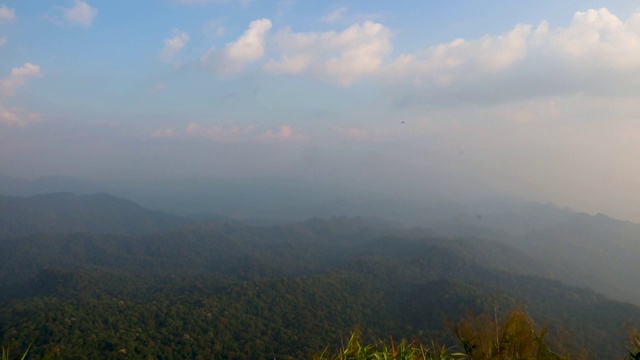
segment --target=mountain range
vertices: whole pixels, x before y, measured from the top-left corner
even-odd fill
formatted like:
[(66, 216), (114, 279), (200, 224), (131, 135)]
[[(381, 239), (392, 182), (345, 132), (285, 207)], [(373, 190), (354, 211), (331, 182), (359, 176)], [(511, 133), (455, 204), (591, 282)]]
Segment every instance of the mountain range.
[(339, 343), (344, 335), (357, 326), (370, 338), (390, 336), (451, 341), (445, 319), (457, 319), (467, 312), (504, 312), (513, 307), (525, 307), (539, 324), (545, 323), (553, 334), (568, 334), (566, 343), (555, 344), (574, 351), (587, 349), (593, 358), (621, 358), (626, 327), (640, 324), (637, 293), (639, 277), (631, 259), (640, 254), (638, 224), (558, 209), (550, 205), (528, 205), (520, 212), (475, 211), (411, 228), (373, 217), (329, 217), (266, 226), (226, 220), (186, 217), (148, 210), (130, 201), (105, 194), (82, 195), (57, 193), (28, 197), (0, 196), (0, 282), (5, 290), (0, 297), (0, 342), (22, 346), (35, 340), (32, 355), (37, 359), (59, 351), (62, 357), (97, 356), (126, 349), (135, 358), (171, 353), (176, 358), (191, 358), (194, 353), (237, 358), (307, 357), (331, 343)]

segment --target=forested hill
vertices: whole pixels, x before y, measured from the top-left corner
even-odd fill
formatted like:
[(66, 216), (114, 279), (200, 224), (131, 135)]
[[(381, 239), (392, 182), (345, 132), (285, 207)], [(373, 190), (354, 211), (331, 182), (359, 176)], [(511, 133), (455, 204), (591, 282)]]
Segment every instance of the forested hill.
[(539, 324), (547, 323), (551, 332), (566, 341), (554, 345), (575, 351), (582, 347), (596, 359), (622, 358), (626, 324), (640, 323), (640, 308), (610, 300), (587, 289), (575, 288), (547, 278), (547, 270), (525, 254), (503, 244), (478, 238), (444, 239), (400, 229), (372, 219), (336, 217), (329, 219), (315, 219), (290, 225), (265, 227), (223, 222), (193, 224), (162, 233), (127, 235), (84, 233), (44, 233), (0, 239), (0, 281), (4, 286), (0, 308), (0, 342), (19, 349), (33, 342), (32, 359), (54, 356), (65, 358), (197, 358), (233, 358), (238, 359), (307, 358), (330, 344), (338, 344), (355, 328), (360, 327), (367, 338), (434, 338), (449, 342), (453, 341), (442, 318), (458, 319), (468, 311), (499, 313), (523, 305)]
[(186, 224), (188, 220), (174, 215), (146, 209), (133, 202), (106, 194), (78, 195), (70, 193), (52, 193), (28, 197), (0, 196), (0, 237), (17, 236), (41, 233), (68, 233), (81, 232), (119, 234), (139, 234), (165, 231)]
[[(589, 291), (566, 287), (559, 283), (536, 278), (486, 273), (471, 264), (448, 276), (428, 272), (436, 264), (460, 265), (448, 252), (436, 251), (433, 258), (404, 260), (370, 259), (357, 261), (347, 266), (310, 276), (278, 276), (239, 281), (214, 273), (192, 273), (178, 272), (169, 276), (138, 276), (113, 273), (99, 269), (75, 271), (44, 269), (28, 286), (35, 292), (4, 304), (0, 310), (3, 343), (22, 349), (35, 340), (32, 355), (34, 359), (53, 353), (65, 358), (117, 358), (119, 350), (126, 349), (131, 358), (222, 358), (254, 359), (289, 358), (304, 359), (332, 344), (337, 345), (355, 328), (360, 328), (370, 341), (380, 338), (417, 338), (425, 341), (434, 338), (449, 344), (454, 343), (442, 318), (458, 319), (469, 310), (479, 313), (498, 311), (501, 317), (507, 309), (524, 304), (539, 324), (548, 324), (552, 339), (563, 338), (565, 349), (583, 349), (593, 355), (592, 359), (620, 359), (624, 353), (625, 323), (640, 316), (639, 309), (633, 306), (610, 301)], [(455, 275), (480, 270), (476, 275), (452, 280)]]

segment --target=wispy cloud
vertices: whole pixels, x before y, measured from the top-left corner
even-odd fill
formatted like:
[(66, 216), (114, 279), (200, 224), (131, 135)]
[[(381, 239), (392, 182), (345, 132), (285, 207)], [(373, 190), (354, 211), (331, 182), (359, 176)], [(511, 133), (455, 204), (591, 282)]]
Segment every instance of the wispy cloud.
[(26, 63), (21, 67), (13, 68), (10, 75), (0, 80), (0, 123), (9, 126), (17, 126), (22, 127), (31, 122), (38, 121), (42, 118), (40, 115), (19, 107), (9, 108), (4, 105), (4, 100), (15, 95), (17, 90), (21, 87), (25, 85), (30, 78), (35, 78), (44, 76), (39, 66), (30, 63)]
[(13, 22), (17, 20), (17, 18), (15, 14), (15, 10), (9, 8), (5, 5), (1, 6), (0, 7), (0, 23)]
[(226, 31), (224, 26), (225, 22), (225, 19), (216, 18), (209, 21), (204, 25), (202, 30), (205, 35), (211, 38), (220, 37), (224, 35)]
[(4, 46), (7, 40), (5, 36), (0, 36), (0, 47)]
[(241, 127), (235, 126), (231, 127), (227, 127), (220, 125), (204, 126), (197, 123), (189, 123), (185, 130), (187, 136), (203, 138), (210, 141), (222, 143), (233, 143), (244, 139), (254, 130), (254, 126), (249, 126)]
[(223, 0), (179, 0), (175, 0), (176, 3), (181, 4), (187, 5), (198, 4), (204, 4), (214, 2), (218, 3), (223, 2), (227, 2)]
[(90, 27), (98, 13), (98, 9), (90, 6), (89, 4), (84, 1), (80, 0), (75, 0), (74, 5), (71, 7), (64, 10), (64, 17), (68, 24), (84, 27)]
[(259, 135), (258, 139), (269, 142), (288, 142), (293, 141), (297, 142), (306, 140), (304, 136), (296, 132), (289, 126), (282, 126), (276, 131), (270, 129), (260, 135)]
[(176, 134), (176, 130), (172, 128), (161, 128), (163, 129), (158, 129), (154, 131), (150, 134), (151, 137), (156, 138), (165, 138), (174, 137)]
[(188, 33), (176, 29), (174, 29), (171, 37), (164, 40), (164, 46), (160, 53), (158, 57), (159, 60), (165, 63), (174, 63), (176, 57), (184, 48), (190, 39), (190, 35)]
[(370, 132), (365, 129), (361, 128), (350, 127), (334, 126), (330, 126), (330, 129), (339, 134), (350, 139), (363, 141), (364, 140), (371, 140), (372, 138)]
[(217, 143), (261, 142), (271, 143), (284, 142), (297, 142), (304, 141), (306, 138), (301, 134), (288, 125), (281, 126), (276, 129), (267, 129), (260, 132), (255, 125), (239, 126), (227, 126), (219, 124), (205, 125), (196, 122), (192, 122), (182, 128), (168, 127), (154, 130), (149, 135), (154, 138), (188, 138), (201, 139)]
[(160, 82), (148, 89), (148, 92), (151, 94), (156, 94), (162, 92), (166, 90), (166, 86), (164, 82)]
[(171, 127), (158, 129), (152, 132), (150, 136), (154, 138), (196, 138), (219, 143), (235, 143), (240, 141), (249, 139), (255, 128), (254, 126), (224, 126), (219, 124), (211, 125), (203, 125), (195, 122), (191, 122), (183, 128), (175, 128)]
[(251, 2), (251, 0), (175, 0), (176, 3), (183, 5), (192, 5), (213, 4), (221, 4), (233, 2), (235, 1), (241, 4), (243, 7), (247, 7)]
[(43, 76), (39, 66), (30, 63), (26, 63), (21, 67), (11, 69), (11, 74), (7, 77), (0, 80), (0, 96), (7, 97), (14, 96), (18, 88), (24, 85), (29, 78), (39, 77)]
[(322, 21), (332, 23), (330, 22), (335, 22), (340, 20), (343, 19), (343, 18), (347, 11), (347, 7), (341, 7), (337, 9), (336, 9), (327, 15), (322, 18)]

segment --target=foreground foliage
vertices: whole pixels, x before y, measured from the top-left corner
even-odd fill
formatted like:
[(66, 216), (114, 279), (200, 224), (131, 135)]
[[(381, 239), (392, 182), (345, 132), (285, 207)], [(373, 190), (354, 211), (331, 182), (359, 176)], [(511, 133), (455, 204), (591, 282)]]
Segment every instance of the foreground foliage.
[(483, 360), (564, 360), (570, 357), (558, 354), (551, 350), (545, 339), (547, 333), (545, 329), (536, 327), (533, 321), (526, 312), (519, 310), (512, 310), (504, 320), (498, 321), (497, 314), (493, 320), (489, 315), (475, 316), (471, 313), (465, 318), (451, 325), (459, 341), (457, 346), (449, 347), (437, 345), (435, 341), (431, 341), (429, 346), (404, 340), (399, 343), (380, 341), (376, 344), (363, 344), (359, 332), (354, 332), (345, 346), (331, 354), (326, 350), (319, 355), (314, 356), (314, 360), (364, 360), (373, 359), (416, 360), (454, 360), (458, 359)]
[(536, 329), (533, 321), (525, 311), (513, 310), (503, 321), (493, 320), (488, 315), (477, 317), (472, 315), (453, 325), (453, 329), (465, 353), (472, 359), (483, 359), (510, 360), (514, 359), (531, 360), (559, 360), (568, 358), (558, 354), (551, 350), (545, 339), (547, 332), (544, 328)]
[[(0, 359), (1, 360), (11, 360), (14, 358), (10, 357), (10, 349), (7, 347), (2, 347), (2, 355)], [(29, 350), (27, 349), (20, 358), (20, 360), (24, 360), (27, 358), (28, 352)]]
[(415, 360), (447, 360), (464, 359), (465, 355), (461, 353), (452, 353), (450, 348), (443, 346), (439, 346), (434, 342), (429, 346), (403, 340), (399, 343), (395, 343), (392, 339), (389, 342), (381, 341), (376, 344), (363, 344), (358, 333), (354, 332), (346, 345), (335, 353), (330, 355), (328, 349), (320, 354), (313, 357), (314, 360), (357, 360), (380, 359)]
[(630, 330), (629, 339), (629, 345), (625, 348), (629, 355), (624, 360), (640, 360), (640, 333), (637, 329)]

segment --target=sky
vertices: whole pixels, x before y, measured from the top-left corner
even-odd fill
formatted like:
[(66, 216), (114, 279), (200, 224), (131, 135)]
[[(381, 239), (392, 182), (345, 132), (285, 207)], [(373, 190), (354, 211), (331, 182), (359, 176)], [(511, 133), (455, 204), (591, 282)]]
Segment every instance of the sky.
[(344, 1), (340, 2), (241, 0), (0, 0), (0, 174), (29, 178), (60, 174), (95, 179), (184, 177), (299, 177), (403, 196), (445, 195), (459, 198), (498, 195), (568, 206), (580, 211), (597, 212), (640, 222), (640, 3), (633, 1), (511, 1)]

